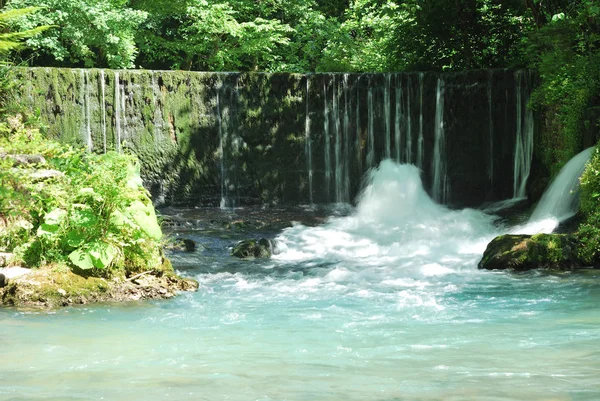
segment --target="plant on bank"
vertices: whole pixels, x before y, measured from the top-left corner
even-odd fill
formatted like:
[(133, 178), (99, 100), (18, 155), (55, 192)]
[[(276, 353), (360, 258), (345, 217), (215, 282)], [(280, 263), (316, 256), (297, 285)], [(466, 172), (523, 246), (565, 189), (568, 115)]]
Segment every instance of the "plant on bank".
[(591, 265), (596, 265), (600, 260), (600, 152), (597, 146), (580, 179), (580, 209), (584, 219), (580, 225), (578, 234), (582, 245), (580, 249), (580, 258)]
[[(164, 263), (160, 245), (162, 234), (149, 195), (142, 185), (136, 157), (112, 152), (100, 156), (43, 139), (37, 129), (27, 127), (20, 115), (0, 124), (0, 154), (4, 155), (0, 160), (0, 218), (5, 227), (0, 231), (0, 250), (16, 253), (17, 261), (33, 267), (49, 264), (66, 264), (94, 275), (104, 275), (121, 271), (127, 274), (152, 269), (161, 269)], [(46, 160), (35, 166), (15, 162), (16, 155), (38, 154)]]

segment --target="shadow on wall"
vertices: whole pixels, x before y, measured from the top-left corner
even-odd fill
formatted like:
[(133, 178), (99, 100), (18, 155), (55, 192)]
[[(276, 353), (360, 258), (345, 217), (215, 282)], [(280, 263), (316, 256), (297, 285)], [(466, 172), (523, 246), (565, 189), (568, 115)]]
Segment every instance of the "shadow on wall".
[(510, 198), (522, 178), (515, 171), (527, 171), (529, 161), (518, 148), (517, 136), (528, 136), (524, 129), (532, 118), (525, 110), (532, 84), (528, 72), (499, 70), (446, 74), (418, 73), (396, 74), (308, 74), (216, 73), (169, 71), (128, 71), (34, 68), (18, 70), (26, 80), (21, 100), (38, 110), (51, 135), (85, 146), (96, 152), (129, 149), (140, 157), (144, 181), (157, 203), (166, 204), (234, 207), (250, 204), (350, 203), (358, 193), (364, 173), (385, 157), (417, 165), (421, 170), (425, 187), (441, 202), (456, 206), (475, 206), (484, 202)]

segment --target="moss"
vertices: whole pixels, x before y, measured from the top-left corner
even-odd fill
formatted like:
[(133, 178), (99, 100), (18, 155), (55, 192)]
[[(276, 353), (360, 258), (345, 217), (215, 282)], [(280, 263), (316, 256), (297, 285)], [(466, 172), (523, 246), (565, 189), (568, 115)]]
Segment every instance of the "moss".
[(540, 268), (545, 269), (551, 269), (568, 270), (585, 267), (586, 263), (578, 256), (581, 245), (577, 237), (573, 235), (551, 234), (539, 234), (534, 236), (522, 235), (505, 235), (497, 237), (489, 244), (478, 266), (481, 269), (509, 269), (521, 271)]

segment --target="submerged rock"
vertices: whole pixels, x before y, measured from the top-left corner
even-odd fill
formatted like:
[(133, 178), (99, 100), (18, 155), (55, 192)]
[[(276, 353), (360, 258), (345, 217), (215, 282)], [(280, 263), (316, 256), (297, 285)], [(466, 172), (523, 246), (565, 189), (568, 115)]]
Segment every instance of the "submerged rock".
[(276, 255), (287, 251), (287, 246), (283, 243), (273, 239), (260, 238), (262, 239), (256, 240), (252, 239), (239, 242), (232, 250), (232, 255), (241, 259), (258, 258), (269, 258), (273, 255)]
[(578, 255), (579, 242), (575, 235), (557, 234), (515, 235), (508, 234), (497, 237), (489, 243), (478, 266), (479, 269), (498, 270), (508, 269), (518, 271), (523, 271), (535, 269), (546, 269), (571, 270), (588, 267), (581, 260)]

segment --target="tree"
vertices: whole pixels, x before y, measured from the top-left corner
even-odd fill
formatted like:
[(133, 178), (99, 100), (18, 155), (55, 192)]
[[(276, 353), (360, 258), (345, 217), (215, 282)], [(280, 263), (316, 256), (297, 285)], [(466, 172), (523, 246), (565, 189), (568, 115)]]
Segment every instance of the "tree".
[(11, 10), (32, 6), (43, 7), (45, 12), (33, 14), (14, 22), (11, 26), (18, 30), (28, 30), (40, 25), (51, 25), (57, 28), (45, 32), (41, 35), (27, 39), (26, 44), (30, 50), (25, 56), (33, 55), (34, 63), (41, 65), (127, 68), (133, 68), (137, 50), (134, 37), (138, 27), (148, 17), (145, 12), (128, 8), (126, 0), (11, 0), (6, 7)]

